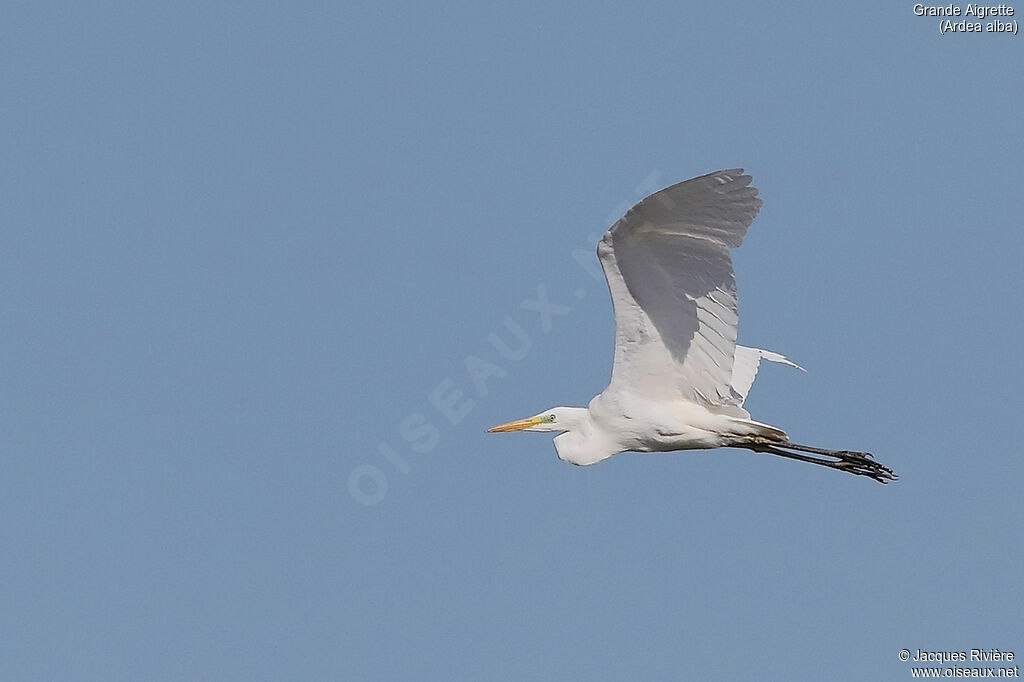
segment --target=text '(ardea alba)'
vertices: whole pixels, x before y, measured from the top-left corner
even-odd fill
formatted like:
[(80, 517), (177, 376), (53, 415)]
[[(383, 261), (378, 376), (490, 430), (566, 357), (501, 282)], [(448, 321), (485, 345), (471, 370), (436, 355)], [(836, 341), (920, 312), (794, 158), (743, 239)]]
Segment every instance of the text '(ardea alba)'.
[(591, 465), (623, 451), (648, 452), (736, 447), (813, 463), (868, 477), (883, 483), (897, 478), (890, 469), (875, 461), (870, 453), (823, 449), (792, 443), (782, 429), (753, 420), (743, 406), (762, 359), (797, 366), (781, 355), (769, 351), (737, 345), (737, 298), (730, 249), (738, 247), (762, 204), (749, 176), (738, 169), (719, 171), (678, 183), (642, 199), (608, 230), (598, 244), (598, 253), (612, 298), (615, 318), (615, 353), (610, 384), (585, 407), (554, 407), (534, 416), (493, 427), (491, 432), (520, 430), (562, 432), (553, 441), (560, 459), (579, 465)]

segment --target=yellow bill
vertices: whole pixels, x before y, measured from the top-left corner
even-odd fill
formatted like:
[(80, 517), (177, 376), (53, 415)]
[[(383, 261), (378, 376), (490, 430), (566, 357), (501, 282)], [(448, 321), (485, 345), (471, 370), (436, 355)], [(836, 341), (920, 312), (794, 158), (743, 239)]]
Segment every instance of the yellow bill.
[(528, 429), (532, 427), (545, 422), (544, 416), (536, 416), (510, 422), (490, 428), (486, 431), (490, 433), (511, 431)]

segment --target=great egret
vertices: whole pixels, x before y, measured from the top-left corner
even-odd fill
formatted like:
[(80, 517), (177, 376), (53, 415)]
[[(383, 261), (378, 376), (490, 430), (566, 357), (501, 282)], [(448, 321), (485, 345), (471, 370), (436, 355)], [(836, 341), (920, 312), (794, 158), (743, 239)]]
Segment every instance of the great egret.
[(613, 302), (616, 332), (613, 369), (609, 386), (586, 407), (554, 407), (536, 415), (490, 428), (489, 433), (519, 430), (561, 432), (553, 441), (559, 458), (576, 465), (591, 465), (623, 451), (649, 452), (736, 447), (817, 464), (884, 482), (897, 479), (892, 470), (875, 461), (870, 453), (823, 449), (792, 443), (782, 429), (753, 420), (743, 406), (762, 359), (798, 366), (775, 352), (736, 345), (738, 318), (736, 288), (729, 248), (738, 247), (763, 202), (742, 169), (721, 170), (676, 184), (642, 199), (605, 233), (597, 248)]

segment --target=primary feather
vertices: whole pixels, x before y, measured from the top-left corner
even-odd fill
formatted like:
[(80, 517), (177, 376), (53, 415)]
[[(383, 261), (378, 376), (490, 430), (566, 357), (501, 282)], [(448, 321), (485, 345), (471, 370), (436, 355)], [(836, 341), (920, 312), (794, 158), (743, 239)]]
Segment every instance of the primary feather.
[(657, 398), (681, 397), (706, 406), (737, 407), (731, 387), (738, 317), (736, 288), (729, 249), (740, 246), (747, 229), (762, 205), (749, 176), (739, 169), (714, 172), (668, 187), (640, 201), (607, 231), (597, 248), (613, 300), (616, 328), (614, 361), (610, 388)]

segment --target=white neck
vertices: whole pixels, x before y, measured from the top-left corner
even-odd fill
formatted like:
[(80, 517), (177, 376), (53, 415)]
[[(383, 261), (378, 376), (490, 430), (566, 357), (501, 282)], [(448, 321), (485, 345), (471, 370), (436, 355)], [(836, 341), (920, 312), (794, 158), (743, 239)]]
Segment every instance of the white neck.
[(603, 460), (620, 451), (611, 439), (596, 424), (587, 408), (573, 408), (561, 407), (559, 411), (559, 421), (566, 431), (554, 439), (554, 445), (560, 459), (578, 465), (589, 465)]

